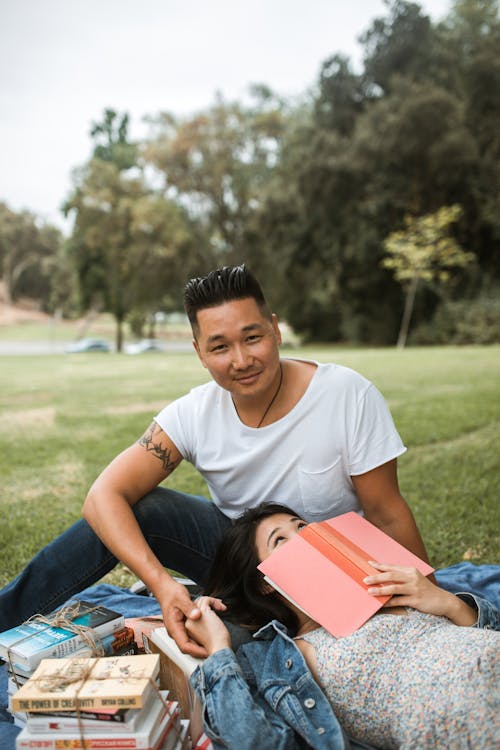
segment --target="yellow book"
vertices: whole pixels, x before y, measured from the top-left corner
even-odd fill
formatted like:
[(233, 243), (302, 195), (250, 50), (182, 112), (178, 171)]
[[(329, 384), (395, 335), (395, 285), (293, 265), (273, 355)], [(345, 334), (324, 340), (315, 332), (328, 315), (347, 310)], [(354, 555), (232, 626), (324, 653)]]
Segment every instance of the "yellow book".
[(11, 710), (17, 712), (39, 712), (89, 710), (117, 707), (122, 708), (141, 708), (156, 683), (159, 672), (159, 657), (152, 654), (97, 658), (44, 659), (31, 677), (11, 698)]

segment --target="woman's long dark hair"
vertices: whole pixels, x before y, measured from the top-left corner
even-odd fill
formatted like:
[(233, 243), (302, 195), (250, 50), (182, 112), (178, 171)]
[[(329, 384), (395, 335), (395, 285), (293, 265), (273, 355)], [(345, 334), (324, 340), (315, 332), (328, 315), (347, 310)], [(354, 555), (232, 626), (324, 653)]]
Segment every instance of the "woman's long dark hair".
[(239, 625), (256, 630), (276, 618), (294, 633), (298, 628), (298, 621), (296, 616), (279, 594), (266, 588), (263, 574), (257, 569), (259, 562), (255, 540), (257, 527), (262, 520), (272, 515), (284, 513), (299, 517), (292, 509), (281, 504), (265, 502), (254, 508), (246, 510), (227, 531), (217, 551), (209, 571), (204, 588), (206, 595), (220, 597), (229, 608), (223, 617)]

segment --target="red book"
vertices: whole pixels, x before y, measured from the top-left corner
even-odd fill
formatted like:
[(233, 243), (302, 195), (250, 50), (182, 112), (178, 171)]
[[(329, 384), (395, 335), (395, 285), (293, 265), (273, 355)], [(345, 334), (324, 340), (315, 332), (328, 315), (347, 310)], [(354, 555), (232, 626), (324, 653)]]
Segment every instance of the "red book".
[(429, 575), (434, 569), (357, 513), (350, 512), (324, 521), (311, 523), (290, 540), (283, 544), (258, 566), (268, 582), (277, 590), (336, 637), (348, 636), (356, 630), (388, 601), (389, 596), (374, 596), (367, 593), (369, 586), (363, 583), (363, 578), (381, 572), (369, 565), (369, 561), (416, 567), (423, 575)]

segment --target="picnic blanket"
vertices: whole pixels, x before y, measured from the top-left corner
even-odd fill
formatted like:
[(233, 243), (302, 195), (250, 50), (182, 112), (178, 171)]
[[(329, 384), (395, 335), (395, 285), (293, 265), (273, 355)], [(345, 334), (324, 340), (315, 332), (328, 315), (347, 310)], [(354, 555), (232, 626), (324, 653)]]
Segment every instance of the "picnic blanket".
[[(443, 588), (454, 593), (467, 591), (482, 596), (490, 601), (500, 610), (500, 565), (475, 565), (469, 562), (462, 562), (435, 572), (436, 578)], [(161, 614), (160, 607), (153, 597), (133, 593), (128, 590), (107, 584), (98, 584), (81, 591), (81, 598), (93, 603), (103, 605), (120, 613), (127, 617), (143, 617)], [(6, 665), (2, 665), (0, 671), (0, 750), (15, 750), (15, 738), (21, 730), (12, 723), (12, 718), (7, 710), (7, 682)]]

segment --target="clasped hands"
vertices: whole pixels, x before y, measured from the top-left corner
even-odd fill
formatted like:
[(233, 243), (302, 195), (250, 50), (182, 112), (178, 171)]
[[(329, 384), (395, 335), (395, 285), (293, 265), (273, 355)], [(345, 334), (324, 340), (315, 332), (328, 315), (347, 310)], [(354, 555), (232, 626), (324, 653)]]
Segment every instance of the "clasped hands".
[(226, 609), (226, 605), (219, 599), (215, 597), (200, 597), (193, 603), (186, 588), (181, 584), (170, 579), (166, 581), (162, 592), (156, 591), (156, 597), (162, 609), (165, 625), (169, 634), (176, 642), (182, 652), (198, 658), (204, 658), (215, 651), (225, 647), (230, 647), (231, 643), (229, 632), (216, 612), (223, 613)]

